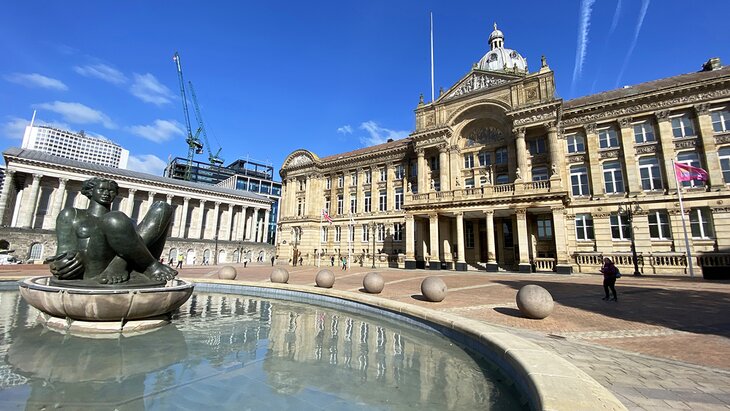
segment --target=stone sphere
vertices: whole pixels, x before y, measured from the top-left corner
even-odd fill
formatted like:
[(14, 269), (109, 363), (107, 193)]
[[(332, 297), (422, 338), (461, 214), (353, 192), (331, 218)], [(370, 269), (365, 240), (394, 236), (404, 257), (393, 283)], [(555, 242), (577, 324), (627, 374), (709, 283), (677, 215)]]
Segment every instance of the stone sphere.
[(422, 281), (421, 286), (421, 292), (424, 297), (429, 301), (434, 302), (441, 302), (445, 298), (447, 291), (447, 287), (443, 280), (439, 277), (427, 277)]
[(543, 287), (536, 285), (526, 285), (519, 290), (516, 297), (516, 302), (519, 309), (523, 314), (529, 318), (536, 319), (544, 319), (550, 315), (554, 307), (554, 302), (550, 293)]
[(376, 272), (370, 272), (364, 277), (363, 282), (363, 286), (366, 292), (376, 294), (380, 293), (383, 289), (385, 284), (382, 275)]
[(331, 288), (335, 281), (335, 276), (333, 272), (326, 269), (324, 269), (319, 271), (316, 275), (315, 281), (317, 286), (323, 288)]
[(233, 280), (235, 279), (237, 275), (237, 271), (235, 267), (231, 266), (225, 266), (220, 269), (218, 273), (218, 277), (219, 279), (228, 280)]
[(283, 268), (279, 267), (275, 267), (272, 271), (270, 275), (270, 281), (273, 283), (287, 283), (289, 278), (289, 274), (287, 270)]

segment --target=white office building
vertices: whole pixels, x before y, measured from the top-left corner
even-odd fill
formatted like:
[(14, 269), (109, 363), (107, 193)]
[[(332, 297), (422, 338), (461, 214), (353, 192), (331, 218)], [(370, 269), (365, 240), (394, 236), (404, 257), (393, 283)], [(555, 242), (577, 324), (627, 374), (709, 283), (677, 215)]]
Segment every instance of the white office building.
[(75, 160), (87, 163), (108, 166), (116, 168), (126, 168), (130, 152), (117, 144), (105, 138), (88, 136), (82, 131), (76, 133), (45, 126), (34, 126), (28, 125), (25, 131), (21, 148), (36, 150), (52, 155)]

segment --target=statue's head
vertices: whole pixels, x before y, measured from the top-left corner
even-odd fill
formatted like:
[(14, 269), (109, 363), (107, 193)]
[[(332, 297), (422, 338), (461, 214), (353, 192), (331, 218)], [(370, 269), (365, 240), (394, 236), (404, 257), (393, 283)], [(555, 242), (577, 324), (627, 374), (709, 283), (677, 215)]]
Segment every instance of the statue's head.
[(84, 181), (82, 185), (81, 193), (85, 196), (93, 201), (106, 205), (111, 204), (117, 195), (118, 191), (118, 184), (113, 180), (95, 177)]

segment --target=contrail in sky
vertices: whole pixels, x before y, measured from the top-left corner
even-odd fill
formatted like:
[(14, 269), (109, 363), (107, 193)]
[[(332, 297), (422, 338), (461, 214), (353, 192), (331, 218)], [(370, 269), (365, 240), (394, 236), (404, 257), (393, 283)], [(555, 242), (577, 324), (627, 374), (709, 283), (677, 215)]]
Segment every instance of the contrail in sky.
[(612, 21), (609, 31), (608, 36), (606, 37), (610, 37), (613, 33), (618, 23), (622, 7), (622, 0), (618, 0)]
[(650, 0), (642, 0), (642, 3), (638, 21), (635, 29), (633, 38), (631, 43), (628, 49), (625, 59), (618, 76), (616, 80), (615, 87), (618, 88), (621, 80), (629, 61), (637, 42), (640, 30), (643, 24), (644, 19), (650, 2)]
[[(605, 55), (605, 52), (608, 47), (611, 37), (615, 30), (618, 24), (620, 17), (622, 9), (622, 0), (617, 0), (616, 6), (612, 20), (612, 22), (607, 35), (606, 35), (603, 47), (600, 55)], [(598, 81), (602, 76), (602, 70), (603, 66), (599, 66), (595, 77), (593, 82), (591, 86), (590, 93), (594, 93)]]
[(583, 64), (585, 60), (586, 53), (586, 49), (588, 42), (588, 34), (592, 9), (595, 0), (582, 0), (581, 5), (579, 27), (577, 40), (576, 57), (572, 82), (571, 90), (574, 94), (576, 83), (582, 72)]

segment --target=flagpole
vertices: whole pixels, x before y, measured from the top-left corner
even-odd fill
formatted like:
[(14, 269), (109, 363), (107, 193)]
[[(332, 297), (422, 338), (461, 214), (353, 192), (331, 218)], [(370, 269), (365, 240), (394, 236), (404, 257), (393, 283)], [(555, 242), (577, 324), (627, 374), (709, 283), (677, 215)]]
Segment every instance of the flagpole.
[(324, 210), (322, 208), (320, 215), (320, 222), (319, 226), (320, 230), (319, 235), (319, 244), (317, 260), (317, 267), (319, 268), (320, 266), (322, 250), (322, 227)]
[(689, 272), (692, 279), (694, 278), (693, 265), (688, 235), (685, 218), (684, 206), (683, 205), (681, 185), (680, 184), (677, 175), (676, 167), (676, 163), (677, 162), (673, 161), (673, 169), (676, 183), (677, 187), (677, 192), (680, 206), (681, 218), (683, 227), (685, 244), (688, 262)]
[(350, 269), (351, 267), (351, 255), (352, 241), (354, 233), (354, 221), (351, 213), (350, 216), (348, 235), (348, 253), (347, 268)]
[(430, 11), (430, 42), (431, 64), (431, 100), (432, 104), (435, 100), (434, 81), (434, 59), (433, 36), (433, 15)]

